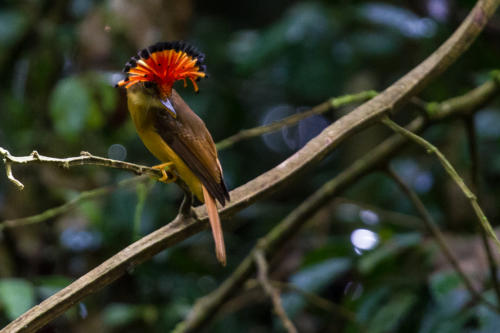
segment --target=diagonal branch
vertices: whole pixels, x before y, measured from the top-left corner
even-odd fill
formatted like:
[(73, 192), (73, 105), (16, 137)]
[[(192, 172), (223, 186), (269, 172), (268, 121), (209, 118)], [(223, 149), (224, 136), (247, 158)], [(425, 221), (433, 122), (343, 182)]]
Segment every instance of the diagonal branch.
[(273, 304), (274, 310), (282, 322), (283, 325), (289, 333), (297, 333), (297, 330), (294, 325), (288, 317), (284, 309), (281, 301), (281, 297), (278, 291), (272, 286), (268, 276), (268, 265), (264, 255), (262, 251), (255, 251), (254, 257), (257, 267), (258, 272), (257, 279), (261, 285), (265, 292), (271, 299)]
[[(475, 120), (474, 113), (463, 118), (466, 129), (469, 153), (471, 161), (471, 173), (472, 187), (478, 197), (479, 202), (481, 202), (480, 172), (479, 159), (479, 153), (477, 147), (477, 135), (475, 127)], [(497, 271), (499, 270), (489, 242), (486, 233), (483, 228), (479, 228), (481, 236), (482, 243), (485, 250), (489, 268), (491, 281), (496, 295), (497, 301), (500, 305), (500, 288)]]
[(103, 186), (99, 188), (92, 190), (81, 192), (78, 196), (62, 205), (49, 209), (39, 214), (21, 218), (6, 220), (0, 223), (0, 231), (6, 228), (14, 228), (42, 222), (59, 215), (67, 211), (81, 203), (83, 201), (97, 198), (108, 194), (119, 188), (123, 188), (134, 185), (138, 183), (146, 181), (149, 177), (145, 176), (139, 176), (123, 180), (114, 185)]
[(433, 236), (444, 255), (451, 264), (457, 273), (459, 274), (472, 297), (478, 300), (491, 309), (496, 312), (500, 311), (496, 306), (484, 298), (474, 287), (472, 282), (467, 275), (462, 269), (457, 258), (455, 256), (452, 251), (448, 246), (441, 232), (435, 223), (431, 215), (418, 196), (391, 168), (387, 168), (386, 170), (389, 175), (399, 187), (402, 192), (407, 196), (423, 220), (428, 230)]
[(470, 202), (473, 209), (481, 225), (489, 236), (494, 240), (499, 250), (500, 250), (500, 242), (497, 237), (486, 216), (479, 205), (476, 197), (443, 154), (434, 145), (417, 135), (398, 125), (387, 117), (383, 117), (382, 122), (394, 131), (408, 138), (425, 149), (426, 149), (428, 153), (433, 153), (436, 155), (446, 171), (459, 187)]
[[(284, 282), (275, 280), (270, 280), (271, 285), (276, 288), (299, 294), (305, 298), (310, 304), (317, 308), (330, 313), (333, 315), (338, 316), (359, 326), (359, 323), (356, 322), (356, 314), (351, 311), (343, 306), (335, 303), (314, 293), (305, 290), (291, 283)], [(257, 285), (257, 281), (254, 279), (249, 279), (245, 285), (246, 288), (249, 289), (253, 288)], [(366, 329), (361, 330), (366, 332)]]
[[(260, 199), (265, 195), (277, 190), (279, 186), (289, 182), (302, 171), (318, 162), (342, 141), (390, 110), (395, 110), (424, 87), (433, 78), (439, 75), (465, 51), (479, 34), (498, 6), (500, 1), (492, 0), (479, 0), (471, 12), (457, 30), (440, 48), (414, 69), (383, 92), (326, 128), (323, 132), (296, 153), (276, 167), (231, 192), (232, 201), (220, 212), (224, 217), (233, 214)], [(32, 332), (42, 327), (86, 296), (99, 290), (118, 278), (128, 270), (147, 260), (160, 251), (198, 232), (207, 226), (206, 211), (202, 208), (196, 208), (195, 213), (198, 218), (179, 215), (169, 224), (135, 242), (65, 288), (31, 309), (5, 327), (1, 332)]]
[(324, 113), (332, 109), (336, 109), (349, 104), (363, 102), (377, 96), (377, 91), (370, 90), (354, 94), (347, 95), (339, 97), (335, 97), (321, 104), (314, 107), (307, 111), (289, 116), (278, 121), (273, 122), (269, 124), (248, 129), (243, 130), (238, 133), (227, 138), (217, 143), (217, 149), (220, 150), (228, 148), (238, 142), (247, 139), (255, 137), (278, 130), (284, 127), (295, 125), (301, 120), (305, 119), (313, 115), (316, 115)]
[[(311, 196), (305, 200), (263, 238), (265, 242), (261, 242), (261, 249), (267, 253), (271, 253), (282, 244), (296, 235), (312, 215), (333, 198), (366, 174), (377, 169), (399, 151), (409, 141), (407, 137), (395, 134), (373, 149), (367, 154), (353, 163), (350, 167), (325, 184)], [(253, 253), (258, 247), (254, 247), (250, 254), (245, 258), (231, 275), (223, 282), (221, 286), (206, 296), (197, 301), (185, 320), (177, 325), (175, 333), (197, 332), (207, 325), (215, 316), (218, 310), (233, 294), (237, 293), (245, 281), (255, 270), (253, 263)], [(480, 97), (476, 95), (463, 94), (464, 100), (468, 96), (475, 103), (471, 110), (477, 111), (480, 106), (498, 92), (499, 86), (495, 85), (495, 89), (489, 90), (483, 90), (484, 94)], [(442, 119), (437, 113), (430, 117), (430, 123), (424, 121), (422, 116), (409, 123), (408, 129), (413, 132), (420, 132), (432, 123)], [(448, 118), (466, 111), (458, 104), (445, 115)], [(481, 86), (490, 86), (489, 81)]]

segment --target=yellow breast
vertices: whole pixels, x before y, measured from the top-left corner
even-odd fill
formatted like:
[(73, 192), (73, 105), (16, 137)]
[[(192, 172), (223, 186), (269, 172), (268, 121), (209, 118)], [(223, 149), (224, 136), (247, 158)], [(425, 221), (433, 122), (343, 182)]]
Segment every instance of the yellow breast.
[(146, 108), (144, 106), (143, 100), (135, 94), (128, 94), (128, 107), (135, 126), (140, 138), (149, 151), (158, 159), (162, 162), (173, 162), (178, 175), (188, 186), (193, 194), (202, 202), (204, 201), (201, 183), (198, 179), (182, 160), (166, 143), (157, 132), (154, 125), (154, 115)]

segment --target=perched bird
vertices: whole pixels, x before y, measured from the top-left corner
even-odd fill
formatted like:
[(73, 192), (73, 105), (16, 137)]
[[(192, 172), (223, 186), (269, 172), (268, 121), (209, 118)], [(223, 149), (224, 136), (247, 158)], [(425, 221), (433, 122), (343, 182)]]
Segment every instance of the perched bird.
[[(151, 153), (163, 163), (153, 167), (162, 170), (163, 176), (159, 181), (170, 182), (175, 181), (177, 176), (181, 178), (200, 202), (205, 203), (215, 243), (216, 257), (222, 265), (227, 264), (223, 234), (216, 204), (216, 199), (223, 207), (230, 199), (223, 177), (222, 170), (214, 142), (204, 123), (191, 109), (172, 86), (176, 81), (183, 80), (186, 88), (188, 79), (193, 85), (194, 89), (198, 93), (197, 80), (206, 77), (205, 55), (187, 43), (180, 41), (158, 43), (142, 50), (127, 63), (123, 71), (127, 74), (126, 78), (118, 82), (117, 86), (126, 88), (127, 94), (128, 108), (140, 138)], [(164, 168), (173, 176), (169, 178)]]

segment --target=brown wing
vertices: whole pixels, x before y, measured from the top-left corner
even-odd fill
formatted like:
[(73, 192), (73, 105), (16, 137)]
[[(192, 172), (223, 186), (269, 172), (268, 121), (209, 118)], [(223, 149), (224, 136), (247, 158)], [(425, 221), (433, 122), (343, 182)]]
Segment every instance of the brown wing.
[(184, 162), (199, 179), (211, 195), (219, 201), (223, 206), (229, 199), (229, 194), (223, 179), (222, 172), (217, 156), (217, 152), (213, 140), (204, 123), (189, 107), (174, 90), (171, 100), (178, 117), (174, 119), (167, 110), (159, 108), (154, 108), (150, 111), (155, 112), (156, 116), (155, 126), (157, 131), (162, 138)]

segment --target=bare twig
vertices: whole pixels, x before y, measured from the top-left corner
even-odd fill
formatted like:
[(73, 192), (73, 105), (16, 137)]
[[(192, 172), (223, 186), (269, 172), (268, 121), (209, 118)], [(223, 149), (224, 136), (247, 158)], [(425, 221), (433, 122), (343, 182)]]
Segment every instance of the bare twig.
[(138, 183), (143, 182), (149, 178), (148, 176), (139, 176), (128, 179), (122, 180), (118, 184), (101, 187), (97, 189), (81, 192), (78, 196), (64, 204), (47, 210), (39, 214), (22, 218), (7, 220), (0, 223), (0, 231), (5, 228), (13, 228), (42, 222), (68, 211), (83, 201), (94, 199), (112, 192), (118, 188), (122, 188), (134, 185)]
[(448, 246), (441, 232), (435, 223), (429, 212), (416, 193), (408, 186), (404, 182), (391, 168), (387, 168), (387, 174), (391, 177), (410, 200), (423, 220), (426, 226), (435, 239), (439, 247), (447, 259), (462, 279), (471, 296), (477, 299), (494, 311), (498, 312), (499, 310), (496, 306), (484, 298), (474, 287), (471, 281), (467, 275), (462, 269), (457, 258), (455, 256), (452, 251)]
[(238, 133), (227, 138), (217, 143), (217, 149), (221, 150), (229, 147), (242, 140), (255, 137), (278, 130), (284, 127), (295, 125), (300, 121), (311, 116), (324, 113), (332, 109), (336, 109), (349, 104), (358, 103), (363, 102), (376, 96), (378, 92), (371, 90), (370, 91), (366, 91), (355, 94), (351, 94), (333, 98), (304, 112), (296, 114), (290, 116), (266, 125), (265, 125), (243, 130)]
[(267, 295), (271, 298), (273, 305), (274, 310), (281, 321), (286, 330), (290, 333), (296, 333), (297, 331), (294, 325), (288, 317), (282, 305), (281, 298), (279, 293), (271, 284), (269, 280), (268, 273), (268, 265), (266, 260), (262, 251), (258, 250), (254, 252), (254, 258), (256, 263), (257, 269), (257, 278), (263, 289)]
[[(492, 78), (479, 86), (463, 95), (448, 99), (446, 101), (439, 103), (433, 102), (425, 104), (425, 108), (430, 116), (435, 119), (442, 119), (448, 117), (449, 114), (458, 112), (464, 114), (469, 114), (473, 111), (476, 110), (489, 102), (491, 98), (496, 97), (493, 92), (497, 91), (500, 84), (500, 71), (492, 71), (490, 77)], [(488, 95), (488, 99), (484, 97)]]
[(151, 188), (155, 181), (151, 181), (148, 183), (139, 183), (136, 188), (137, 201), (134, 214), (133, 225), (133, 229), (132, 233), (134, 241), (140, 238), (140, 231), (142, 215), (146, 201), (147, 196)]
[(372, 211), (380, 217), (380, 220), (389, 225), (393, 225), (401, 227), (409, 228), (413, 230), (419, 230), (423, 229), (422, 222), (420, 218), (410, 215), (394, 211), (383, 209), (379, 207), (362, 202), (342, 197), (337, 197), (334, 201), (337, 206), (341, 204), (349, 204), (357, 206), (361, 209)]
[[(19, 190), (23, 190), (24, 189), (24, 185), (18, 180), (15, 178), (12, 172), (12, 163), (4, 160), (6, 171), (6, 175), (9, 180), (16, 185)], [(0, 149), (2, 149), (1, 146)]]
[[(390, 110), (396, 110), (457, 59), (471, 44), (479, 34), (500, 3), (495, 0), (479, 0), (471, 12), (457, 30), (440, 48), (414, 69), (383, 92), (326, 128), (323, 132), (309, 142), (300, 150), (276, 167), (231, 192), (232, 201), (220, 212), (224, 216), (232, 214), (246, 207), (295, 177), (306, 168), (317, 163), (343, 140)], [(1, 332), (33, 332), (40, 328), (86, 296), (99, 290), (113, 281), (130, 269), (150, 258), (161, 250), (198, 232), (207, 226), (206, 210), (199, 208), (195, 210), (197, 218), (178, 215), (172, 222), (129, 246), (68, 286), (28, 311), (5, 327)], [(279, 229), (275, 229), (268, 235), (271, 244), (268, 248), (271, 252), (296, 231), (287, 228), (292, 221), (286, 219)], [(299, 207), (292, 219), (311, 214), (310, 208), (322, 203), (323, 198), (314, 197)], [(248, 273), (244, 268), (239, 272), (240, 266), (237, 270), (240, 278), (246, 279)], [(324, 190), (330, 191), (332, 186), (337, 186), (338, 179), (330, 184)], [(228, 294), (221, 294), (220, 298), (225, 299)], [(254, 266), (250, 261), (250, 270)]]
[(81, 152), (79, 157), (60, 158), (48, 157), (40, 154), (36, 151), (33, 151), (30, 155), (18, 157), (11, 155), (9, 151), (4, 148), (0, 147), (0, 155), (6, 165), (7, 176), (19, 189), (23, 189), (24, 187), (21, 182), (20, 182), (13, 177), (10, 168), (10, 164), (30, 164), (34, 163), (41, 164), (48, 164), (65, 168), (69, 168), (73, 166), (90, 165), (95, 165), (120, 169), (133, 172), (139, 175), (148, 175), (152, 177), (158, 178), (162, 177), (162, 171), (145, 166), (127, 162), (105, 158), (93, 155), (87, 152)]
[[(464, 122), (467, 134), (469, 152), (471, 159), (471, 171), (472, 187), (477, 194), (479, 203), (481, 201), (481, 197), (479, 157), (477, 146), (477, 134), (475, 128), (474, 114), (464, 116)], [(482, 243), (486, 253), (493, 288), (496, 295), (498, 304), (500, 304), (500, 287), (497, 274), (498, 266), (492, 252), (492, 250), (485, 231), (483, 228), (479, 228), (481, 236)]]
[[(356, 324), (356, 314), (346, 308), (316, 294), (316, 293), (309, 292), (291, 283), (287, 283), (282, 281), (270, 280), (272, 286), (281, 290), (285, 290), (297, 293), (304, 297), (308, 302), (317, 308), (343, 318), (347, 320)], [(249, 279), (246, 284), (245, 287), (250, 289), (255, 287), (259, 282), (255, 279)]]
[(476, 196), (472, 193), (463, 180), (458, 174), (451, 164), (437, 148), (429, 142), (417, 135), (398, 125), (387, 117), (382, 118), (383, 123), (396, 132), (405, 136), (425, 149), (429, 153), (433, 153), (436, 155), (446, 171), (460, 188), (470, 202), (477, 217), (480, 223), (487, 233), (495, 242), (500, 251), (500, 243), (486, 216), (479, 205)]

